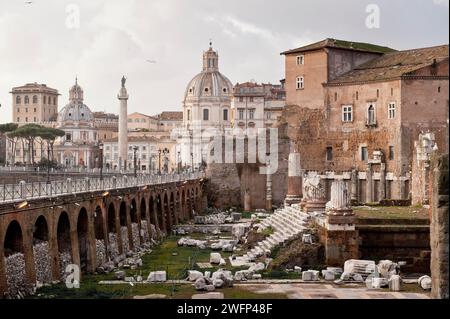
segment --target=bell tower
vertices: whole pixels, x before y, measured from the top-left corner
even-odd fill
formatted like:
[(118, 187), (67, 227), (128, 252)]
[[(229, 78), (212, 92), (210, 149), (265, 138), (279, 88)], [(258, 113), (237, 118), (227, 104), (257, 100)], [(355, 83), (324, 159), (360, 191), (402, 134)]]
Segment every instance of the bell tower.
[(203, 53), (203, 71), (218, 71), (219, 69), (218, 65), (219, 59), (218, 53), (212, 49), (212, 42), (210, 42), (210, 45), (209, 50)]

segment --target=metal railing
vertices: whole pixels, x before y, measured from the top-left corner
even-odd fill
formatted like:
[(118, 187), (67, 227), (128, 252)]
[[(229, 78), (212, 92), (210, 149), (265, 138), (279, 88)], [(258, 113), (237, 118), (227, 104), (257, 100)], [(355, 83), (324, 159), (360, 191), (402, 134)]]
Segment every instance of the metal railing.
[(199, 179), (204, 177), (204, 172), (199, 171), (195, 172), (176, 174), (150, 175), (126, 176), (128, 175), (99, 178), (100, 177), (88, 178), (90, 177), (83, 178), (52, 181), (50, 183), (44, 182), (28, 182), (22, 181), (17, 184), (6, 184), (0, 185), (0, 203), (22, 200), (43, 198), (71, 194), (84, 193), (98, 191), (106, 191), (111, 190), (154, 185)]

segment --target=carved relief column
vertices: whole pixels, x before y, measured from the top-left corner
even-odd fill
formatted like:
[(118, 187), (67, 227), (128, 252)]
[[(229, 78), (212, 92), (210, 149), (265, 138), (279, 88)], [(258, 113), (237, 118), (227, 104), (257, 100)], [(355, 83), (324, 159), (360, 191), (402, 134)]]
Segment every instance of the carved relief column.
[(308, 174), (303, 180), (303, 184), (304, 192), (303, 192), (305, 203), (304, 209), (307, 213), (314, 212), (324, 212), (326, 204), (326, 197), (325, 188), (323, 182), (319, 174), (313, 172)]

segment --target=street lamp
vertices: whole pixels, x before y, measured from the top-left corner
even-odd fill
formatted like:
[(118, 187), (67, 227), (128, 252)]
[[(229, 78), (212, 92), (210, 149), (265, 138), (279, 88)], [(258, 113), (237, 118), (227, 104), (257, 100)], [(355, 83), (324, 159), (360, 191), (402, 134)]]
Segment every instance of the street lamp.
[(51, 144), (47, 143), (47, 184), (50, 184), (50, 145)]
[(99, 145), (99, 150), (100, 152), (99, 156), (100, 158), (99, 157), (100, 171), (100, 179), (102, 182), (103, 178), (103, 143), (100, 142)]
[(139, 147), (135, 146), (133, 147), (133, 151), (134, 167), (134, 176), (137, 177), (137, 159), (136, 155), (138, 148)]
[(180, 174), (181, 166), (181, 155), (180, 157), (181, 152), (179, 151), (178, 150), (177, 164), (178, 174)]
[(158, 163), (158, 175), (161, 175), (161, 154), (162, 150), (160, 148), (158, 151), (159, 155), (158, 160), (159, 158)]
[(193, 153), (191, 152), (190, 156), (191, 154), (191, 170), (193, 173), (194, 169), (193, 158)]

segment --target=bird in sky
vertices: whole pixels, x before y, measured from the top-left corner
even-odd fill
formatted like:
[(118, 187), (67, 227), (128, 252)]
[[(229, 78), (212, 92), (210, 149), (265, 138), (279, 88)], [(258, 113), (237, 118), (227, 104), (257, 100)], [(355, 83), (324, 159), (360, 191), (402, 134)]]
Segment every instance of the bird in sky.
[(25, 4), (32, 4), (34, 2), (32, 1), (25, 1)]
[(155, 62), (156, 64), (156, 61), (147, 59), (146, 62), (154, 64)]

